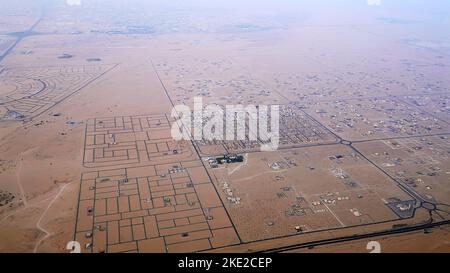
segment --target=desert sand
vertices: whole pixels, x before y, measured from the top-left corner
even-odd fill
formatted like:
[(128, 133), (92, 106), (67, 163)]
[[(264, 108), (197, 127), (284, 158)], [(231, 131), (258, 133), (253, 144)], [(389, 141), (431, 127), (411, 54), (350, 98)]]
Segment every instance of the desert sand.
[[(450, 21), (442, 20), (445, 8), (421, 3), (404, 8), (405, 3), (370, 6), (363, 0), (344, 4), (328, 3), (324, 10), (318, 5), (263, 1), (256, 10), (253, 1), (243, 3), (209, 4), (192, 1), (158, 4), (151, 1), (82, 1), (78, 7), (63, 1), (0, 1), (0, 252), (67, 252), (67, 242), (79, 241), (83, 252), (242, 252), (263, 251), (366, 252), (367, 239), (346, 243), (332, 243), (312, 248), (287, 248), (303, 243), (423, 225), (443, 223), (423, 235), (423, 230), (375, 237), (387, 252), (449, 252), (448, 231), (449, 212), (450, 138), (450, 37), (446, 36)], [(173, 123), (171, 112), (174, 105), (192, 105), (194, 96), (202, 96), (205, 104), (282, 105), (280, 150), (260, 153), (257, 142), (239, 142), (175, 141), (169, 132)], [(244, 155), (244, 162), (213, 166), (205, 158), (226, 153)]]

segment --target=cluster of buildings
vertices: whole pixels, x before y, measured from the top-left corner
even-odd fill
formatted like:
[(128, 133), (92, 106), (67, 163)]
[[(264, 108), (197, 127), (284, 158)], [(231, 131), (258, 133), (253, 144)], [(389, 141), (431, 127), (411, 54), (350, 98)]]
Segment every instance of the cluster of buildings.
[(234, 192), (231, 188), (228, 182), (225, 181), (222, 186), (222, 188), (225, 193), (227, 197), (227, 199), (230, 203), (235, 204), (240, 204), (241, 198), (236, 196)]
[(218, 157), (209, 157), (205, 159), (210, 165), (212, 168), (216, 168), (220, 165), (238, 163), (240, 163), (244, 161), (244, 155), (228, 154), (227, 155), (223, 155)]
[(172, 174), (181, 173), (186, 171), (186, 169), (179, 166), (173, 166), (172, 168), (168, 169), (168, 174)]

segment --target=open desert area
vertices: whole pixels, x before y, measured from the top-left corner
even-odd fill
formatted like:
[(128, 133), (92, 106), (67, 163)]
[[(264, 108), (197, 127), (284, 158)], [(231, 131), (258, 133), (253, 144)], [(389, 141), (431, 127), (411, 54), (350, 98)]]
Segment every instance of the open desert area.
[[(0, 252), (71, 252), (66, 246), (71, 241), (80, 242), (82, 253), (279, 252), (369, 252), (366, 246), (369, 241), (379, 241), (386, 252), (450, 252), (450, 2), (438, 0), (429, 5), (424, 1), (381, 1), (381, 5), (369, 5), (367, 0), (329, 1), (226, 1), (215, 3), (203, 0), (176, 1), (110, 0), (28, 0), (12, 1), (0, 0)], [(250, 126), (245, 140), (175, 140), (170, 132), (175, 122), (172, 110), (175, 105), (193, 106), (194, 97), (202, 97), (204, 104), (231, 105), (280, 105), (279, 146), (276, 151), (260, 151), (262, 139), (250, 140)]]

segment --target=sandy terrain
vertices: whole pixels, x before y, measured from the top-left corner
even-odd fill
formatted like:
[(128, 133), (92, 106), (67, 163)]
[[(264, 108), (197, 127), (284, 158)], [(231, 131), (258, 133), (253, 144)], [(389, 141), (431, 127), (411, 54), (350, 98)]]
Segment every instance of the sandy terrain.
[[(0, 0), (0, 207), (0, 252), (67, 252), (66, 243), (75, 239), (80, 242), (83, 252), (192, 252), (196, 251), (237, 252), (263, 251), (301, 243), (412, 226), (431, 221), (435, 223), (449, 221), (449, 154), (450, 38), (445, 35), (449, 20), (436, 20), (433, 11), (390, 6), (377, 9), (364, 5), (349, 6), (330, 3), (329, 9), (323, 10), (317, 6), (288, 3), (274, 6), (266, 2), (255, 10), (249, 2), (237, 9), (230, 3), (213, 6), (191, 6), (190, 1), (174, 8), (170, 2), (156, 5), (150, 1), (94, 1), (78, 6), (69, 6), (62, 0), (47, 1), (49, 6), (41, 7), (38, 1), (25, 0), (6, 5), (8, 1)], [(259, 152), (257, 143), (228, 142), (176, 141), (171, 138), (170, 130), (173, 120), (170, 116), (173, 104), (192, 105), (194, 96), (201, 95), (205, 103), (230, 104), (282, 105), (285, 110), (281, 123), (281, 148), (274, 152)], [(422, 230), (376, 238), (387, 252), (449, 252), (448, 223), (424, 234)], [(365, 252), (366, 241), (357, 241), (294, 251), (340, 252)], [(227, 153), (243, 154), (245, 162), (212, 166), (202, 157)]]

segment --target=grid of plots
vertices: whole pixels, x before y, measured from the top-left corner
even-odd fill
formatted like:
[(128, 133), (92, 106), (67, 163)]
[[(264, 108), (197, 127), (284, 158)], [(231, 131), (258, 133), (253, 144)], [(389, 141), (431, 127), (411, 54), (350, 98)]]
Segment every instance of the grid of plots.
[[(311, 118), (293, 104), (279, 106), (279, 144), (281, 149), (301, 147), (312, 145), (337, 143), (339, 139), (323, 126)], [(210, 141), (204, 140), (195, 142), (199, 149), (202, 155), (214, 155), (226, 153), (242, 153), (246, 152), (259, 151), (261, 146), (266, 142), (261, 139), (257, 131), (247, 134), (246, 140), (226, 141)], [(258, 136), (258, 140), (249, 140), (248, 135), (253, 135)], [(246, 118), (246, 132), (250, 131), (249, 121)], [(270, 128), (271, 121), (269, 114), (267, 123)], [(232, 130), (237, 131), (237, 123)], [(229, 129), (228, 127), (224, 131)]]
[(388, 138), (412, 136), (421, 136), (446, 133), (450, 132), (450, 127), (447, 123), (419, 109), (401, 101), (391, 98), (369, 98), (363, 99), (342, 100), (330, 102), (319, 102), (309, 107), (306, 111), (316, 118), (320, 122), (332, 130), (338, 135), (344, 139), (352, 141), (370, 140)]
[(262, 80), (255, 77), (249, 73), (248, 69), (242, 67), (235, 61), (230, 58), (225, 59), (209, 58), (184, 58), (178, 58), (161, 60), (155, 64), (155, 68), (164, 81), (171, 98), (175, 104), (185, 104), (189, 105), (193, 102), (192, 98), (196, 96), (202, 97), (205, 103), (211, 104), (213, 103), (221, 105), (232, 105), (238, 102), (245, 105), (264, 104), (282, 104), (287, 103), (287, 100)]
[(450, 94), (437, 94), (435, 95), (420, 95), (406, 96), (402, 98), (407, 102), (417, 107), (423, 111), (427, 112), (444, 121), (450, 124)]
[(422, 197), (425, 201), (437, 204), (450, 204), (450, 192), (448, 189), (448, 183), (450, 179), (449, 135), (438, 135), (440, 136), (418, 137), (365, 142), (356, 144), (357, 148), (364, 152), (374, 163)]
[(280, 106), (280, 145), (287, 147), (299, 147), (310, 144), (322, 144), (336, 142), (339, 140), (331, 134), (328, 130), (301, 111), (295, 105)]
[(83, 245), (82, 252), (195, 252), (239, 243), (239, 239), (201, 162), (193, 161), (158, 165), (89, 172), (82, 175), (75, 239)]
[(329, 70), (321, 66), (319, 70), (315, 71), (306, 71), (300, 74), (292, 74), (282, 73), (268, 74), (266, 77), (273, 87), (282, 91), (285, 96), (291, 100), (306, 105), (319, 101), (330, 101), (342, 99), (361, 98), (375, 97), (380, 95), (380, 92), (389, 90), (395, 87), (395, 82), (383, 76), (368, 73), (363, 71), (357, 72), (349, 71), (345, 71), (346, 69), (337, 70), (333, 69)]
[(133, 164), (154, 162), (155, 163), (164, 163), (188, 160), (195, 158), (191, 145), (188, 141), (175, 141), (171, 136), (171, 123), (167, 115), (132, 116), (103, 118), (92, 119), (87, 122), (84, 160), (85, 167), (96, 167), (126, 165)]
[(381, 172), (368, 161), (346, 145), (337, 144), (333, 145), (306, 147), (299, 149), (287, 149), (274, 152), (248, 153), (247, 163), (234, 170), (225, 167), (211, 168), (210, 173), (228, 212), (243, 242), (249, 242), (280, 237), (349, 227), (364, 226), (389, 221), (396, 221), (413, 217), (416, 209), (413, 197), (393, 183), (391, 179)]
[(69, 96), (79, 91), (108, 71), (113, 68), (113, 65), (87, 65), (85, 66), (42, 67), (20, 68), (5, 68), (0, 75), (0, 86), (5, 87), (0, 94), (0, 121), (7, 120), (28, 121), (48, 110)]

